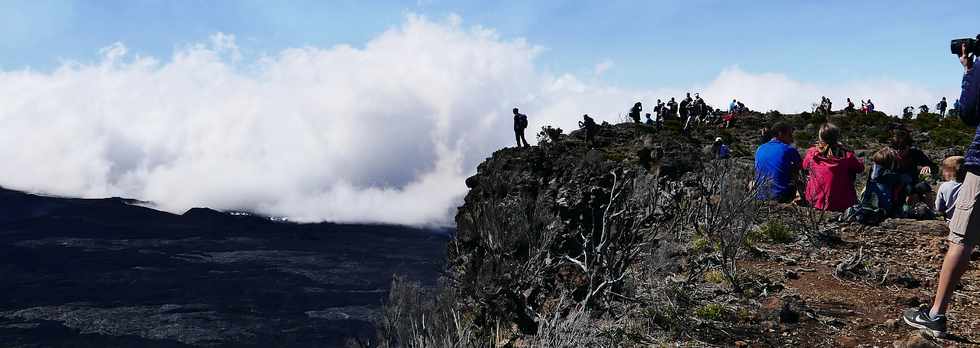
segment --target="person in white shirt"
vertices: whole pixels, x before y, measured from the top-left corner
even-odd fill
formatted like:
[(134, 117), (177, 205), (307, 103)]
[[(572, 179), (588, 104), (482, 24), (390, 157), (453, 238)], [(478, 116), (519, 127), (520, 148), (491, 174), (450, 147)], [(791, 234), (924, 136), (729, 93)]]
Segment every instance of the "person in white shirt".
[(936, 213), (947, 219), (951, 218), (955, 209), (955, 203), (963, 181), (965, 179), (966, 173), (963, 165), (965, 160), (963, 156), (951, 156), (942, 161), (941, 165), (943, 178), (947, 180), (940, 185), (938, 192), (936, 196), (935, 209)]

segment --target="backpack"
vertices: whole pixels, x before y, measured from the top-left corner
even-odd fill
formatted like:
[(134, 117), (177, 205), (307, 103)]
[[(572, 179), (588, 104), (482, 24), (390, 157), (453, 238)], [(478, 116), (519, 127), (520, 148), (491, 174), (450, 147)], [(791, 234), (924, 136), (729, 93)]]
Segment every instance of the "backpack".
[(870, 226), (877, 226), (887, 218), (887, 212), (878, 205), (878, 196), (876, 192), (878, 189), (871, 180), (871, 171), (869, 169), (865, 188), (860, 199), (857, 204), (847, 209), (841, 217), (841, 222), (856, 222), (863, 225)]
[(520, 113), (518, 122), (521, 129), (527, 128), (528, 124), (528, 120), (526, 115)]

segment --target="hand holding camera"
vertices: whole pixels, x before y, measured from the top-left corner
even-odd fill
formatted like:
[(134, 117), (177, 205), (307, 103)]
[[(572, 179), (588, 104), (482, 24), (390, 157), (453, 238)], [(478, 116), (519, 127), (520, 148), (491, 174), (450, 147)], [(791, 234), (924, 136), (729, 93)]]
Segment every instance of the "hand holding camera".
[(977, 49), (978, 39), (980, 39), (980, 35), (978, 35), (976, 40), (972, 38), (956, 39), (951, 41), (951, 53), (959, 56), (961, 64), (964, 66), (966, 73), (973, 69), (975, 55), (978, 51)]

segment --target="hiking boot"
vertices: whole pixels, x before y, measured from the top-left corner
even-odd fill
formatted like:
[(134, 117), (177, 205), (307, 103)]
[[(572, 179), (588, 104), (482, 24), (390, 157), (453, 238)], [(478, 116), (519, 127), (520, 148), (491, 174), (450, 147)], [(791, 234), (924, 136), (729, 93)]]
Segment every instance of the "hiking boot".
[(947, 320), (945, 316), (941, 316), (935, 319), (936, 320), (931, 319), (928, 309), (909, 309), (904, 312), (903, 319), (905, 323), (915, 328), (926, 331), (935, 337), (944, 337), (947, 332)]

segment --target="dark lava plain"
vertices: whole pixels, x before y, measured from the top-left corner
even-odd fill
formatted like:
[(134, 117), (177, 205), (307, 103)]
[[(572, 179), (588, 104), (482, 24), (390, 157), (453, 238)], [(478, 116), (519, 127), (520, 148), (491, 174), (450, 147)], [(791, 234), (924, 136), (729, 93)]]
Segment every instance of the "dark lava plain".
[(196, 207), (180, 216), (139, 206), (137, 201), (121, 199), (77, 199), (45, 197), (0, 188), (0, 342), (2, 347), (39, 347), (60, 346), (83, 347), (180, 347), (197, 346), (220, 347), (339, 347), (351, 336), (368, 337), (375, 335), (371, 320), (377, 316), (394, 273), (432, 285), (443, 268), (449, 232), (381, 225), (301, 224), (278, 222), (258, 216), (231, 214)]

